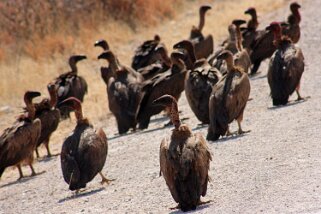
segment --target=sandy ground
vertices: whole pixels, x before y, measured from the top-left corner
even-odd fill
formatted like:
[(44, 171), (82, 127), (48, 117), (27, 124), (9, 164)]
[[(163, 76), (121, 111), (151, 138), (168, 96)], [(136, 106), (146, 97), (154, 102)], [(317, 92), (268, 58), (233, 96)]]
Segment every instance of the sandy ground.
[[(321, 22), (311, 14), (318, 14), (321, 4), (320, 0), (310, 0), (304, 2), (302, 10), (302, 35), (300, 44), (306, 59), (306, 69), (303, 75), (301, 91), (303, 96), (312, 96), (308, 101), (299, 103), (292, 103), (284, 107), (274, 108), (269, 95), (269, 90), (266, 78), (267, 62), (262, 65), (259, 75), (251, 79), (251, 96), (253, 100), (248, 103), (244, 116), (243, 129), (252, 131), (244, 136), (224, 138), (216, 142), (208, 142), (214, 156), (209, 173), (212, 179), (205, 200), (214, 200), (211, 204), (197, 208), (196, 213), (321, 213), (321, 189), (320, 185), (321, 175), (320, 137), (321, 119), (321, 81), (319, 55), (321, 51), (320, 43)], [(176, 205), (171, 196), (163, 178), (159, 176), (159, 145), (162, 138), (170, 134), (172, 128), (162, 128), (167, 119), (158, 114), (153, 120), (148, 130), (121, 136), (115, 135), (116, 131), (115, 122), (113, 118), (95, 122), (95, 126), (103, 126), (109, 138), (109, 151), (107, 161), (103, 170), (107, 177), (117, 179), (108, 186), (101, 186), (99, 176), (89, 183), (85, 191), (76, 197), (68, 190), (68, 186), (63, 180), (60, 168), (60, 158), (43, 159), (35, 164), (35, 169), (39, 172), (46, 171), (40, 175), (17, 182), (18, 172), (9, 169), (5, 172), (0, 183), (0, 213), (127, 213), (170, 213), (169, 207)], [(182, 112), (181, 117), (189, 117), (185, 122), (195, 131), (207, 134), (207, 127), (197, 128), (198, 122), (189, 108), (183, 93), (179, 103), (179, 108)], [(283, 20), (289, 9), (285, 7), (265, 16), (267, 21)], [(61, 143), (52, 144), (53, 153), (58, 153), (61, 147)], [(26, 166), (23, 170), (28, 175), (30, 171)], [(232, 131), (236, 130), (236, 124), (232, 124)], [(267, 22), (262, 20), (261, 29)], [(70, 123), (70, 131), (75, 124)], [(296, 100), (295, 94), (290, 100)]]

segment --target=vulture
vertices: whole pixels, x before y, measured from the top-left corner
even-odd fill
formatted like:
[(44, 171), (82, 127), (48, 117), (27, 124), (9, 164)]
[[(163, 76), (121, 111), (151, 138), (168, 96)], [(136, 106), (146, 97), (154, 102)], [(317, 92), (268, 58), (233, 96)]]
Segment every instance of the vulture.
[(26, 105), (26, 113), (18, 117), (17, 121), (15, 122), (13, 126), (8, 128), (4, 130), (0, 137), (0, 179), (6, 167), (13, 166), (17, 166), (20, 176), (19, 180), (24, 177), (21, 167), (21, 164), (26, 163), (29, 165), (32, 172), (32, 176), (36, 175), (35, 171), (32, 165), (33, 159), (33, 151), (35, 150), (39, 138), (41, 133), (41, 123), (40, 119), (35, 119), (35, 108), (32, 99), (41, 95), (39, 92), (27, 91), (24, 96), (24, 101)]
[(233, 120), (237, 120), (239, 128), (238, 133), (239, 134), (245, 133), (244, 132), (241, 127), (241, 123), (243, 119), (243, 113), (250, 94), (250, 83), (248, 75), (240, 68), (234, 65), (232, 53), (229, 51), (224, 51), (217, 57), (226, 61), (227, 69), (228, 70), (227, 74), (223, 76), (219, 82), (213, 87), (209, 102), (209, 106), (210, 124), (208, 128), (207, 140), (215, 141), (221, 136), (230, 135), (229, 129), (229, 125)]
[(112, 51), (108, 50), (99, 55), (97, 59), (106, 59), (109, 63), (109, 67), (107, 68), (108, 78), (107, 91), (110, 111), (114, 114), (117, 122), (118, 130), (119, 134), (125, 134), (131, 127), (134, 131), (136, 129), (137, 121), (137, 115), (140, 104), (142, 97), (142, 91), (141, 93), (143, 77), (142, 78), (141, 74), (128, 67), (120, 65), (116, 57)]
[(158, 58), (159, 60), (156, 62), (145, 67), (138, 69), (137, 72), (141, 73), (141, 74), (144, 78), (144, 80), (147, 80), (152, 78), (158, 74), (162, 73), (166, 71), (171, 68), (171, 60), (169, 56), (168, 58), (168, 53), (166, 47), (163, 45), (159, 45), (155, 48), (154, 52), (154, 56)]
[(242, 41), (243, 39), (242, 34), (240, 29), (240, 25), (247, 23), (243, 20), (233, 20), (232, 24), (233, 23), (236, 27), (237, 43), (238, 52), (234, 55), (234, 59), (235, 65), (240, 67), (242, 68), (244, 72), (248, 73), (248, 71), (251, 65), (251, 62), (250, 57), (246, 48), (244, 50), (243, 48)]
[(186, 72), (186, 68), (182, 59), (184, 57), (179, 51), (174, 51), (171, 55), (172, 66), (170, 70), (169, 70), (164, 73), (157, 75), (153, 78), (144, 82), (142, 89), (144, 95), (140, 104), (140, 108), (137, 116), (137, 120), (139, 124), (139, 129), (144, 129), (148, 128), (151, 116), (158, 114), (162, 111), (167, 109), (163, 106), (154, 106), (152, 103), (155, 99), (161, 96), (166, 94), (170, 94), (178, 100), (181, 94), (184, 90), (184, 84)]
[(304, 71), (304, 57), (302, 52), (300, 48), (296, 47), (291, 40), (291, 39), (286, 36), (282, 36), (282, 33), (280, 24), (276, 22), (273, 22), (266, 28), (274, 33), (274, 42), (277, 48), (270, 60), (268, 71), (268, 81), (271, 91), (271, 95), (274, 106), (283, 105), (287, 105), (289, 97), (295, 90), (299, 100), (303, 99), (300, 95), (299, 91), (300, 85), (300, 80)]
[(205, 24), (205, 15), (208, 10), (211, 9), (211, 6), (204, 5), (199, 8), (199, 25), (198, 27), (192, 26), (192, 28), (189, 39), (193, 44), (195, 49), (195, 55), (197, 59), (206, 58), (212, 54), (213, 52), (214, 45), (213, 36), (209, 34), (206, 38), (202, 33), (202, 30)]
[(237, 53), (238, 52), (238, 48), (237, 33), (236, 27), (233, 23), (228, 26), (229, 38), (224, 41), (216, 52), (208, 58), (208, 62), (213, 66), (219, 70), (222, 74), (225, 74), (227, 71), (226, 66), (224, 62), (224, 60), (218, 60), (218, 58), (217, 58), (224, 50), (228, 50), (232, 52), (233, 55)]
[(215, 68), (210, 65), (205, 59), (200, 59), (195, 62), (195, 58), (194, 47), (190, 41), (185, 40), (178, 43), (173, 48), (179, 49), (183, 49), (188, 54), (194, 65), (187, 73), (185, 81), (185, 94), (188, 102), (192, 110), (196, 116), (198, 120), (199, 120), (204, 124), (209, 124), (209, 116), (208, 111), (209, 113), (208, 104), (209, 99), (212, 89), (213, 85), (215, 85), (221, 77), (221, 73)]
[(73, 131), (65, 140), (62, 146), (61, 155), (61, 167), (64, 180), (68, 184), (71, 191), (75, 190), (78, 191), (82, 188), (85, 188), (87, 183), (89, 182), (99, 173), (102, 178), (101, 184), (113, 181), (108, 179), (101, 173), (106, 160), (108, 149), (107, 137), (102, 128), (95, 130), (93, 126), (88, 119), (83, 117), (81, 103), (77, 98), (71, 97), (60, 103), (64, 104), (75, 111), (75, 115), (77, 120), (77, 125)]
[(48, 157), (51, 157), (51, 153), (49, 147), (49, 141), (52, 134), (57, 128), (60, 120), (60, 111), (56, 108), (57, 98), (57, 93), (56, 88), (54, 84), (50, 84), (47, 86), (50, 97), (50, 99), (46, 98), (44, 99), (39, 103), (35, 104), (35, 108), (36, 110), (35, 114), (36, 118), (39, 118), (41, 122), (41, 134), (37, 142), (36, 153), (38, 159), (39, 157), (38, 147), (42, 144), (44, 144), (47, 150), (47, 153)]
[(160, 173), (164, 178), (173, 198), (178, 204), (177, 208), (179, 208), (183, 211), (195, 210), (197, 206), (209, 202), (202, 202), (200, 198), (205, 196), (207, 191), (207, 185), (210, 179), (208, 173), (210, 166), (210, 162), (212, 158), (209, 148), (205, 139), (201, 133), (193, 133), (187, 125), (181, 124), (178, 111), (177, 102), (175, 98), (169, 95), (165, 95), (153, 101), (155, 105), (162, 105), (171, 108), (171, 120), (175, 127), (173, 130), (170, 138), (164, 138), (160, 145)]
[(268, 58), (270, 58), (276, 49), (275, 45), (273, 43), (273, 33), (270, 31), (263, 30), (257, 35), (255, 39), (251, 45), (250, 59), (253, 65), (251, 69), (251, 75), (255, 75), (257, 72), (262, 61), (263, 61)]
[(188, 72), (185, 82), (185, 93), (188, 103), (198, 120), (202, 122), (202, 124), (209, 124), (209, 107), (208, 109), (209, 98), (212, 91), (212, 87), (216, 84), (221, 77), (221, 73), (215, 68), (211, 66), (205, 59), (201, 59), (196, 61), (194, 65), (194, 69)]
[(159, 54), (157, 54), (156, 55), (155, 50), (157, 46), (163, 46), (165, 49), (165, 45), (159, 41), (161, 40), (159, 35), (155, 35), (153, 40), (148, 40), (146, 41), (142, 44), (135, 50), (135, 54), (132, 60), (132, 62), (131, 67), (136, 71), (142, 68), (152, 64), (160, 60), (161, 60)]
[(252, 7), (248, 9), (243, 13), (250, 15), (251, 17), (251, 18), (247, 23), (247, 27), (242, 29), (242, 33), (243, 41), (242, 43), (244, 48), (248, 49), (249, 51), (251, 48), (251, 46), (253, 42), (257, 36), (259, 32), (257, 29), (258, 25), (259, 25), (257, 17), (257, 13), (255, 8)]
[[(57, 103), (59, 103), (69, 97), (75, 97), (81, 101), (82, 103), (84, 99), (84, 95), (88, 93), (88, 87), (87, 83), (84, 78), (78, 75), (78, 70), (76, 64), (80, 61), (86, 59), (87, 57), (83, 55), (74, 55), (69, 58), (69, 64), (71, 68), (71, 71), (65, 73), (60, 75), (59, 77), (54, 80), (54, 83), (58, 89), (57, 90), (58, 98)], [(61, 115), (62, 119), (69, 118), (70, 108), (64, 106), (60, 106), (59, 108)]]
[(287, 36), (291, 39), (293, 43), (297, 43), (299, 41), (300, 37), (300, 26), (301, 16), (299, 11), (300, 10), (298, 9), (302, 7), (296, 2), (290, 4), (290, 9), (291, 13), (288, 17), (287, 22), (288, 25), (285, 25), (282, 29), (282, 33)]
[[(108, 67), (101, 67), (101, 77), (108, 88), (108, 83), (109, 79), (113, 76), (113, 72), (109, 70), (112, 68)], [(102, 51), (106, 51), (110, 50), (109, 47), (109, 45), (106, 40), (101, 39), (101, 40), (96, 41), (94, 45), (96, 47), (100, 47), (104, 50)], [(118, 60), (117, 63), (119, 63)]]

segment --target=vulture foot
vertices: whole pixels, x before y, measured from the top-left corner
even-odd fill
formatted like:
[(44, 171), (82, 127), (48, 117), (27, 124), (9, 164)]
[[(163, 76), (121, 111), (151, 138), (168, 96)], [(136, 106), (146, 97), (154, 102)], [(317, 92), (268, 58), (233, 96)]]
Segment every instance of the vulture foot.
[(240, 128), (237, 133), (240, 135), (242, 134), (251, 132), (251, 130), (248, 130), (244, 131)]
[(175, 210), (180, 209), (180, 205), (178, 203), (178, 205), (174, 207), (170, 207), (169, 209), (171, 210)]
[(102, 185), (106, 183), (107, 185), (111, 184), (109, 183), (113, 181), (116, 179), (107, 179), (100, 171), (99, 173), (102, 178), (102, 181), (100, 182), (101, 184)]
[(202, 205), (207, 204), (212, 202), (212, 200), (204, 201), (204, 202), (200, 200), (200, 203), (199, 201), (198, 205)]

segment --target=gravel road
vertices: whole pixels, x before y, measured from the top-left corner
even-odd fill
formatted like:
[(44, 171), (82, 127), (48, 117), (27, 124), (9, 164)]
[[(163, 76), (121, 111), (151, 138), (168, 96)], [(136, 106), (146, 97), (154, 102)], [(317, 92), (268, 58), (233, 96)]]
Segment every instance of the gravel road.
[[(302, 8), (302, 36), (299, 45), (303, 50), (306, 60), (306, 69), (303, 75), (301, 90), (302, 96), (312, 96), (308, 101), (299, 103), (293, 102), (284, 107), (274, 108), (269, 95), (269, 89), (266, 78), (267, 62), (262, 65), (260, 74), (251, 79), (251, 95), (244, 116), (243, 129), (252, 131), (242, 136), (225, 138), (215, 142), (208, 142), (213, 155), (213, 159), (209, 173), (212, 179), (205, 200), (214, 200), (211, 204), (197, 208), (198, 213), (321, 213), (321, 144), (320, 140), (321, 116), (321, 89), (320, 58), (321, 50), (320, 41), (321, 23), (317, 15), (321, 6), (321, 1), (317, 0), (303, 1)], [(159, 115), (152, 120), (149, 130), (129, 134), (124, 136), (113, 135), (116, 131), (114, 118), (94, 123), (98, 126), (103, 126), (109, 138), (109, 153), (103, 172), (110, 178), (117, 179), (108, 186), (101, 186), (99, 175), (90, 183), (85, 190), (76, 197), (70, 192), (62, 177), (59, 156), (41, 160), (34, 165), (38, 172), (47, 171), (43, 174), (17, 182), (18, 175), (17, 171), (5, 172), (0, 184), (0, 213), (170, 213), (169, 207), (176, 205), (171, 196), (163, 178), (159, 176), (159, 145), (163, 137), (171, 134), (171, 128), (162, 128), (167, 119)], [(193, 131), (203, 133), (206, 137), (207, 127), (200, 128), (186, 101), (184, 93), (179, 102), (182, 118), (189, 117), (184, 122), (194, 129)], [(284, 20), (288, 10), (287, 6), (261, 18), (261, 29), (272, 20)], [(53, 152), (59, 151), (62, 143), (57, 143), (53, 145)], [(232, 131), (236, 131), (237, 127), (233, 122)], [(24, 172), (29, 174), (29, 169), (25, 166)], [(295, 95), (289, 99), (296, 100)], [(180, 213), (178, 210), (171, 213)]]

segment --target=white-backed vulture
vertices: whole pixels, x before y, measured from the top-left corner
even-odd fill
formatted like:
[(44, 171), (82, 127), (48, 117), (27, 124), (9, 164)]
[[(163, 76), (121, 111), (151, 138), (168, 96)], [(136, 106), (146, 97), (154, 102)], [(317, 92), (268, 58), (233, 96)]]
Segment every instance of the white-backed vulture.
[(209, 177), (208, 172), (210, 168), (210, 163), (212, 157), (205, 138), (199, 133), (194, 134), (188, 126), (180, 122), (178, 111), (177, 102), (175, 98), (169, 95), (165, 95), (153, 101), (155, 105), (162, 105), (170, 108), (171, 114), (171, 120), (175, 127), (173, 130), (170, 138), (167, 137), (162, 140), (160, 147), (160, 173), (164, 178), (174, 200), (178, 203), (178, 207), (183, 211), (195, 210), (198, 205), (209, 202), (201, 202), (201, 196), (205, 196), (207, 192), (207, 185), (209, 181)]
[(250, 94), (250, 83), (248, 75), (240, 68), (234, 66), (234, 63), (232, 53), (229, 51), (223, 51), (218, 57), (218, 59), (226, 60), (227, 69), (228, 71), (218, 83), (214, 85), (210, 98), (209, 104), (210, 124), (208, 130), (207, 140), (215, 141), (221, 136), (228, 135), (230, 134), (229, 129), (229, 125), (232, 121), (237, 120), (239, 128), (238, 133), (240, 134), (244, 133), (241, 127), (241, 123), (243, 119), (243, 113)]
[(73, 131), (65, 140), (62, 146), (61, 155), (61, 168), (65, 182), (69, 185), (69, 189), (77, 191), (82, 188), (85, 188), (87, 183), (91, 181), (98, 173), (101, 175), (102, 179), (101, 183), (108, 183), (112, 180), (108, 179), (101, 173), (105, 163), (108, 151), (108, 144), (106, 135), (102, 128), (95, 130), (92, 124), (87, 120), (89, 119), (83, 117), (81, 103), (77, 98), (71, 97), (61, 103), (73, 109), (75, 113), (77, 121), (77, 125)]

